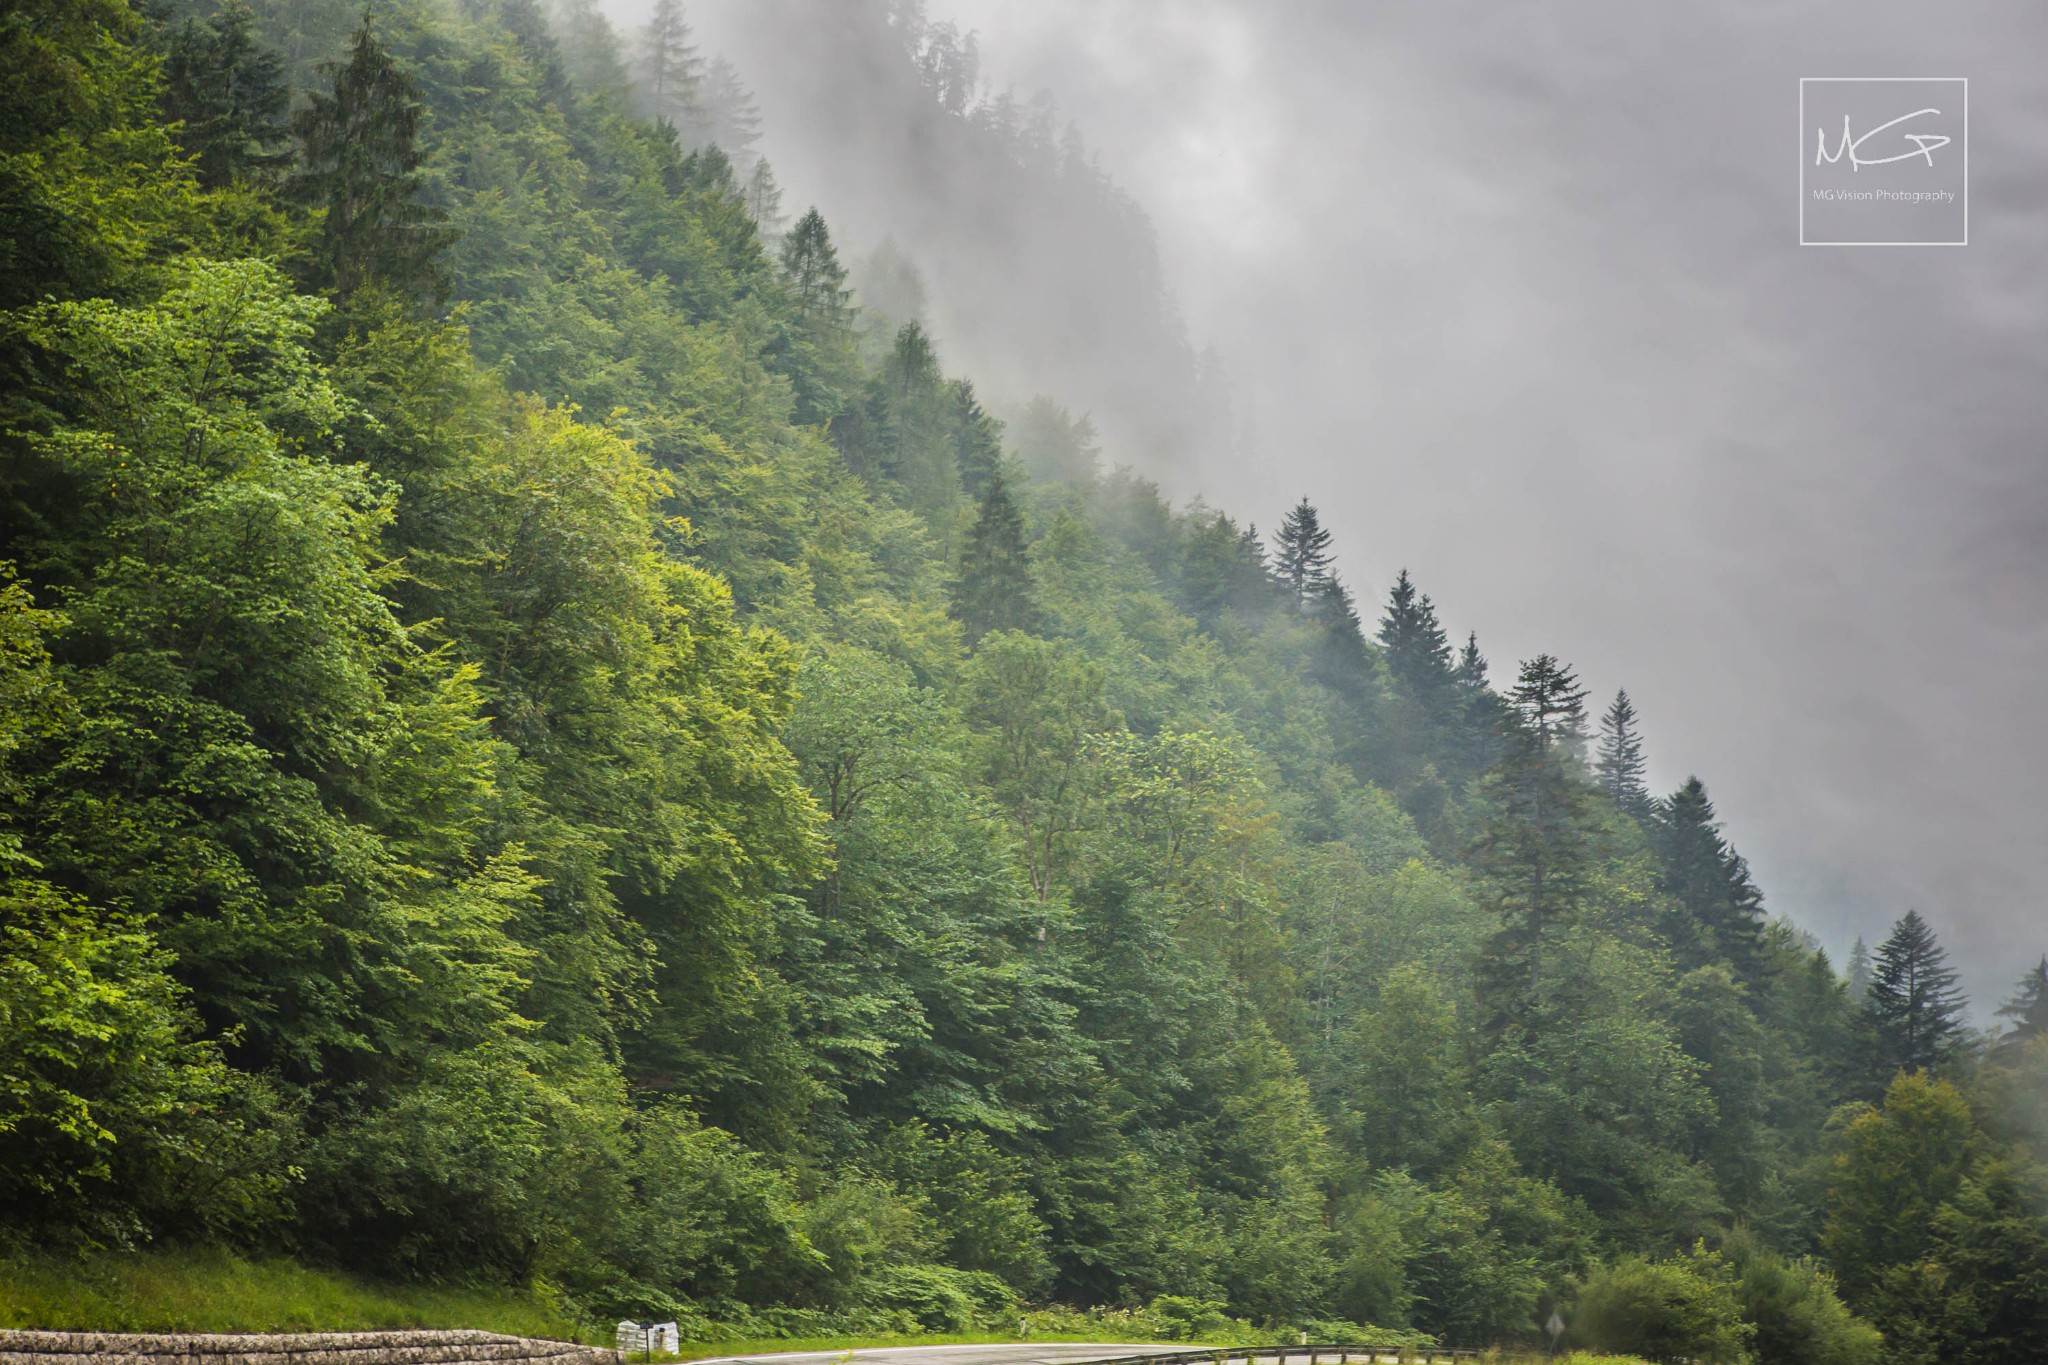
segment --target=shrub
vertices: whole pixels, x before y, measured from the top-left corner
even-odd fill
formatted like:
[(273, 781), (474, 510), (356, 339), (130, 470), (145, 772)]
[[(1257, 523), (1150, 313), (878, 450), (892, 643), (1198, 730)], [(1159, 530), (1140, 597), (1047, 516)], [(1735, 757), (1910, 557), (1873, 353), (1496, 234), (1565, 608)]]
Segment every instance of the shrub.
[(1576, 1342), (1599, 1350), (1640, 1355), (1655, 1360), (1684, 1359), (1707, 1362), (1741, 1361), (1752, 1329), (1743, 1321), (1733, 1276), (1722, 1257), (1697, 1246), (1691, 1255), (1655, 1261), (1633, 1256), (1596, 1270), (1581, 1290), (1572, 1335)]
[(1789, 1259), (1754, 1244), (1745, 1236), (1736, 1237), (1729, 1248), (1741, 1271), (1736, 1290), (1743, 1314), (1754, 1327), (1754, 1350), (1759, 1359), (1773, 1365), (1875, 1365), (1883, 1353), (1883, 1336), (1876, 1328), (1854, 1316), (1838, 1296), (1833, 1275), (1809, 1258)]

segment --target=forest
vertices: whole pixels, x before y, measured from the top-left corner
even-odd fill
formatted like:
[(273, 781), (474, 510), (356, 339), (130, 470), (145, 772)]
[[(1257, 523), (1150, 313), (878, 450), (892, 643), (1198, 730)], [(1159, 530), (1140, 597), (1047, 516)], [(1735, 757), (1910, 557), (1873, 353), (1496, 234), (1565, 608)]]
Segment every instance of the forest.
[[(630, 31), (570, 0), (13, 0), (0, 26), (0, 757), (0, 1253), (97, 1257), (143, 1247), (232, 1248), (399, 1282), (550, 1284), (592, 1318), (655, 1314), (755, 1331), (973, 1329), (1039, 1304), (1147, 1308), (1200, 1330), (1233, 1319), (1322, 1336), (1405, 1328), (1456, 1345), (1539, 1344), (1554, 1310), (1583, 1344), (1758, 1365), (2003, 1365), (2048, 1359), (2048, 958), (1973, 1015), (1920, 913), (1839, 963), (1767, 903), (1698, 777), (1663, 796), (1646, 787), (1646, 729), (1626, 694), (1593, 699), (1561, 658), (1491, 663), (1415, 581), (1348, 582), (1309, 498), (1273, 522), (1163, 497), (1055, 393), (999, 402), (954, 369), (918, 314), (916, 262), (835, 242), (826, 206), (784, 205), (740, 71), (698, 48), (678, 0)], [(860, 3), (932, 127), (979, 139), (992, 171), (1132, 230), (1120, 192), (1073, 141), (957, 97), (961, 35), (907, 4)]]

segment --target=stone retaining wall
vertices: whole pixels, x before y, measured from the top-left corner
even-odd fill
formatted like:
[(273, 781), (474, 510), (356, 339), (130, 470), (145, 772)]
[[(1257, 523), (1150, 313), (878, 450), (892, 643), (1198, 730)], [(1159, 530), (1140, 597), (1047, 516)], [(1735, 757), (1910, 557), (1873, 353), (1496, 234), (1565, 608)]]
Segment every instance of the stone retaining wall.
[(0, 1365), (83, 1365), (86, 1360), (136, 1365), (543, 1365), (620, 1365), (617, 1351), (563, 1342), (519, 1338), (478, 1331), (400, 1331), (282, 1335), (125, 1334), (0, 1330)]

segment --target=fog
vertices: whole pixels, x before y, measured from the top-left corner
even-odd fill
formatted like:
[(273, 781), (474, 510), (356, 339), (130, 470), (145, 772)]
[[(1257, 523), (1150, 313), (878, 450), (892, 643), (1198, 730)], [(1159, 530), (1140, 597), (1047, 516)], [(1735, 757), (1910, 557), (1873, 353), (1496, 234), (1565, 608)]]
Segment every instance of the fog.
[[(1541, 649), (1566, 657), (1601, 697), (1626, 685), (1644, 716), (1655, 782), (1665, 790), (1697, 771), (1769, 898), (1839, 952), (1916, 906), (1937, 926), (1983, 1017), (2048, 943), (2047, 728), (2041, 720), (2048, 495), (2042, 460), (2048, 88), (2037, 75), (2048, 15), (2034, 6), (1558, 3), (1270, 4), (1244, 0), (930, 0), (927, 15), (976, 31), (989, 90), (1047, 91), (1157, 228), (1161, 277), (1196, 348), (1213, 343), (1229, 378), (1240, 439), (1125, 440), (1108, 391), (1165, 396), (1158, 374), (1031, 353), (1014, 318), (946, 307), (946, 281), (1019, 272), (1006, 247), (974, 261), (878, 193), (881, 159), (923, 155), (913, 143), (844, 134), (814, 94), (829, 70), (836, 100), (861, 99), (861, 67), (835, 62), (833, 4), (728, 0), (691, 9), (707, 48), (734, 54), (765, 115), (763, 145), (797, 208), (814, 201), (858, 243), (889, 232), (930, 276), (934, 324), (950, 357), (1012, 399), (1040, 386), (1104, 416), (1111, 449), (1180, 497), (1198, 494), (1265, 526), (1306, 493), (1338, 534), (1342, 571), (1370, 608), (1404, 565), (1433, 596), (1455, 634), (1475, 628), (1499, 678)], [(1801, 248), (1797, 228), (1797, 78), (1818, 75), (1969, 76), (1970, 245), (1956, 248)], [(748, 60), (769, 15), (788, 55), (776, 70)], [(785, 41), (807, 11), (821, 42)], [(921, 169), (930, 184), (967, 173), (942, 164)]]

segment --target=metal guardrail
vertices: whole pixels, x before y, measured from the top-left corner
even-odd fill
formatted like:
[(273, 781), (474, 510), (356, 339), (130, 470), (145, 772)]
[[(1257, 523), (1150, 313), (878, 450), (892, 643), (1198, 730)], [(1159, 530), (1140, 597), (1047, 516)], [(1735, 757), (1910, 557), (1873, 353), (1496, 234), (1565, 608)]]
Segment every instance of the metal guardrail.
[(1204, 1348), (1087, 1360), (1071, 1365), (1259, 1365), (1269, 1361), (1279, 1365), (1421, 1365), (1434, 1365), (1475, 1359), (1484, 1353), (1479, 1348), (1435, 1346), (1390, 1347), (1338, 1343)]

